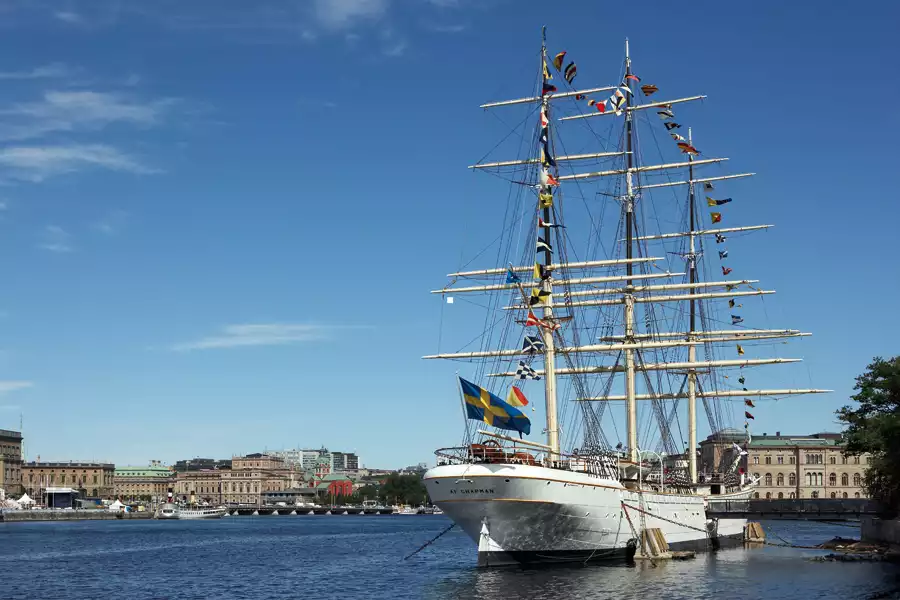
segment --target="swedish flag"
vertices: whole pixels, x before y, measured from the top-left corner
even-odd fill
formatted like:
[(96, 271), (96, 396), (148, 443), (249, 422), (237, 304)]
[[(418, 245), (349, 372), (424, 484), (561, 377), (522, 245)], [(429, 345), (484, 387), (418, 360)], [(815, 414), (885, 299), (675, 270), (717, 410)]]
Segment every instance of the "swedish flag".
[(478, 420), (497, 428), (502, 429), (518, 431), (525, 434), (530, 434), (530, 421), (527, 416), (513, 406), (482, 388), (460, 377), (460, 383), (464, 396), (466, 412), (469, 419)]

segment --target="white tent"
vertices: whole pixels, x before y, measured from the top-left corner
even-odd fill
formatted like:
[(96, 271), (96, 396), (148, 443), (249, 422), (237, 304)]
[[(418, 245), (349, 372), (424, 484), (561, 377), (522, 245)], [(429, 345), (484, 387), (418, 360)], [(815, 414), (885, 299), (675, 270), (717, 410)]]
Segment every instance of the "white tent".
[(118, 499), (111, 503), (108, 507), (109, 511), (114, 512), (118, 512), (122, 510), (124, 506), (123, 502), (122, 504)]
[(20, 498), (15, 502), (21, 506), (29, 506), (35, 504), (35, 501), (29, 497), (27, 493)]

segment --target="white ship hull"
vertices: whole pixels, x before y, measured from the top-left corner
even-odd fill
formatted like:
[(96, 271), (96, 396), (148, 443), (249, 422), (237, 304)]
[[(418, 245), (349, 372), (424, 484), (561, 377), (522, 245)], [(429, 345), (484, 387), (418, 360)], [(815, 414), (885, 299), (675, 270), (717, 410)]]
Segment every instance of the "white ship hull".
[[(479, 566), (488, 566), (542, 562), (597, 561), (628, 558), (633, 554), (638, 531), (651, 528), (660, 528), (672, 550), (705, 550), (742, 539), (746, 519), (707, 520), (704, 496), (646, 492), (640, 493), (625, 489), (619, 481), (571, 471), (519, 464), (460, 464), (437, 466), (423, 476), (432, 502), (439, 507), (478, 544)], [(729, 498), (739, 499), (750, 494), (746, 491)]]
[(161, 508), (157, 514), (157, 519), (176, 519), (185, 520), (221, 518), (226, 514), (227, 510), (221, 507), (186, 508), (177, 506), (172, 504), (166, 504)]

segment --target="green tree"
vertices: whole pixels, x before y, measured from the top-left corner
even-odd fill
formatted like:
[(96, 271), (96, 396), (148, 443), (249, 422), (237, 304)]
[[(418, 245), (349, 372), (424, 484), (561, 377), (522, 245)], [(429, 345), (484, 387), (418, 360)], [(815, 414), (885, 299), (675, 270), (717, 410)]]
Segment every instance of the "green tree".
[(846, 455), (872, 454), (864, 479), (864, 485), (869, 495), (882, 503), (887, 511), (896, 514), (900, 508), (900, 356), (886, 360), (876, 357), (863, 374), (857, 377), (854, 389), (858, 392), (852, 397), (856, 405), (843, 407), (837, 413), (839, 419), (847, 425), (844, 437)]
[(426, 501), (427, 497), (427, 493), (420, 474), (413, 474), (401, 475), (397, 473), (391, 473), (385, 482), (382, 486), (380, 495), (389, 503), (397, 502), (402, 504), (419, 505)]

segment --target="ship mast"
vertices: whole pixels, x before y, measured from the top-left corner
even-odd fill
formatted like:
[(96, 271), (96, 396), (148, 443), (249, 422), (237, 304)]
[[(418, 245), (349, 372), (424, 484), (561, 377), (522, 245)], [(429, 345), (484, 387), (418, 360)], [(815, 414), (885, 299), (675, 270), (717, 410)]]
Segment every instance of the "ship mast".
[[(552, 329), (541, 327), (544, 346), (545, 402), (547, 444), (550, 448), (549, 460), (554, 461), (560, 453), (556, 390), (554, 335)], [(546, 83), (547, 64), (546, 27), (542, 27), (541, 67), (542, 83)], [(551, 230), (547, 224), (552, 223), (551, 206), (545, 205), (543, 209), (543, 221), (545, 225), (542, 229), (544, 240), (549, 243)], [(547, 298), (546, 304), (543, 310), (543, 319), (548, 322), (553, 322), (552, 293)], [(542, 93), (542, 107), (548, 118), (548, 147), (549, 145), (549, 96)], [(544, 248), (544, 266), (549, 270), (552, 260), (551, 250)], [(540, 283), (546, 291), (552, 292), (551, 278), (549, 277)], [(548, 168), (542, 164), (540, 168)]]
[[(696, 395), (696, 369), (691, 367), (688, 371), (688, 419), (689, 441), (687, 450), (689, 454), (689, 473), (691, 483), (697, 483), (697, 458), (696, 454), (697, 440)], [(692, 296), (697, 292), (693, 284), (697, 283), (696, 272), (695, 225), (695, 195), (693, 165), (693, 155), (688, 153), (689, 169), (689, 253), (687, 257), (688, 261), (689, 281), (692, 286), (688, 291)], [(689, 304), (689, 326), (687, 341), (695, 341), (696, 298), (691, 297)], [(696, 363), (696, 347), (692, 345), (688, 347), (688, 363)], [(688, 132), (688, 143), (692, 145), (692, 133), (689, 127)]]
[[(624, 198), (625, 207), (626, 235), (626, 273), (627, 277), (624, 298), (625, 324), (625, 344), (635, 343), (634, 328), (634, 300), (632, 274), (633, 238), (634, 195), (633, 174), (633, 120), (632, 111), (628, 110), (631, 102), (631, 94), (625, 94), (626, 156), (626, 194)], [(627, 347), (624, 351), (625, 363), (625, 373), (627, 446), (630, 460), (635, 462), (639, 461), (638, 452), (637, 427), (637, 406), (635, 398), (635, 371), (633, 350)], [(626, 76), (623, 83), (630, 88), (631, 65), (628, 38), (625, 42), (625, 56)]]

